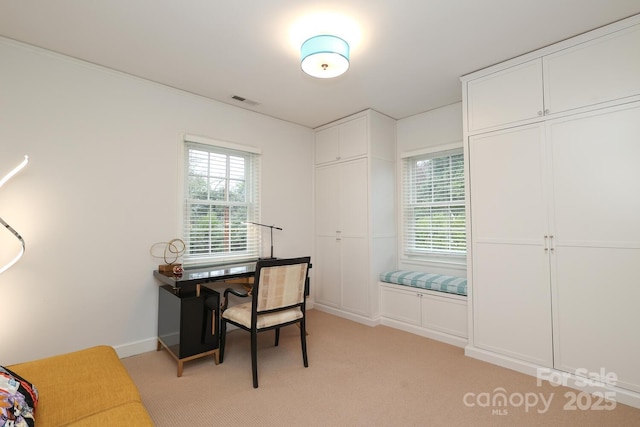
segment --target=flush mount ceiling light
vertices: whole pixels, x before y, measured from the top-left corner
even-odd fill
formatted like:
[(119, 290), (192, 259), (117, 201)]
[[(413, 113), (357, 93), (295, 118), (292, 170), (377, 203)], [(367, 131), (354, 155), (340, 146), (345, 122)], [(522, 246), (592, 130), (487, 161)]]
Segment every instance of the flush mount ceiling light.
[(306, 40), (301, 47), (301, 67), (304, 72), (314, 77), (321, 78), (331, 78), (339, 76), (348, 70), (349, 66), (349, 44), (343, 39), (339, 37), (331, 35), (317, 35)]

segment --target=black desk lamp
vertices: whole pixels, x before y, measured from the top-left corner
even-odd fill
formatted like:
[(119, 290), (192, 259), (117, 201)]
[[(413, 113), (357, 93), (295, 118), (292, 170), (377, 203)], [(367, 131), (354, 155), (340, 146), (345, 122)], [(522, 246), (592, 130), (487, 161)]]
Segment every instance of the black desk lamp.
[(260, 258), (263, 259), (274, 259), (273, 252), (273, 231), (274, 229), (278, 230), (282, 230), (282, 228), (271, 225), (262, 224), (248, 221), (244, 221), (246, 222), (244, 223), (251, 224), (263, 227), (270, 228), (270, 257), (268, 258)]

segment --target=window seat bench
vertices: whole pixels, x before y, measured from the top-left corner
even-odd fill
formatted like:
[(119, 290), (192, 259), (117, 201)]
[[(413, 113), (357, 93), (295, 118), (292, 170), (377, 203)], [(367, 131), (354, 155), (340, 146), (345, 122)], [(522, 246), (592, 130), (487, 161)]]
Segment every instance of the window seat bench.
[(416, 271), (400, 270), (382, 272), (379, 277), (380, 306), (381, 324), (403, 330), (460, 347), (464, 347), (467, 342), (467, 282), (465, 278)]

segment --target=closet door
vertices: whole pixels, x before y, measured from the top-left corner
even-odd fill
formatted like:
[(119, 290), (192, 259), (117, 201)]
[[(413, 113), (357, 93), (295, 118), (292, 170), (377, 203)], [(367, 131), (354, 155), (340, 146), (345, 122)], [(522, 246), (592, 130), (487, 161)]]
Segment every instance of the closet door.
[(335, 236), (316, 236), (316, 250), (315, 259), (313, 263), (314, 279), (312, 286), (316, 301), (323, 304), (334, 307), (341, 307), (341, 248), (340, 243)]
[(551, 144), (552, 180), (553, 185), (554, 255), (552, 256), (555, 330), (554, 335), (556, 368), (575, 373), (577, 369), (617, 374), (617, 386), (640, 392), (640, 342), (638, 330), (640, 323), (640, 289), (638, 275), (640, 263), (640, 120), (640, 102), (618, 107), (550, 122), (547, 136)]
[(360, 314), (369, 315), (369, 273), (368, 200), (367, 158), (352, 161), (342, 162), (316, 168), (316, 259), (314, 263), (315, 295), (318, 302)]
[(314, 284), (312, 288), (317, 301), (330, 306), (337, 307), (341, 306), (341, 261), (339, 236), (340, 224), (340, 163), (316, 168), (316, 183), (315, 187), (316, 199), (316, 222), (315, 235), (316, 251), (314, 263)]
[(469, 138), (469, 147), (472, 236), (474, 343), (477, 347), (545, 366), (552, 366), (552, 337), (548, 242), (547, 206), (544, 181), (545, 168), (544, 124), (538, 124), (480, 135)]
[(342, 305), (345, 310), (366, 316), (370, 315), (369, 292), (369, 268), (368, 239), (365, 237), (345, 237), (340, 242), (341, 248), (342, 270)]
[(367, 158), (341, 163), (340, 194), (341, 204), (340, 215), (341, 219), (340, 248), (342, 263), (342, 302), (343, 308), (351, 312), (366, 315), (370, 315), (369, 294), (369, 262), (368, 211), (368, 179)]

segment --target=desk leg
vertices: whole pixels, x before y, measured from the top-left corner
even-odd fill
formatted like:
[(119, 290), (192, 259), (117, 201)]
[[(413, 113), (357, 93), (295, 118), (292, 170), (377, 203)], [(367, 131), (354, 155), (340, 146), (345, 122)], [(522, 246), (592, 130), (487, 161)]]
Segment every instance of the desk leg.
[(208, 356), (213, 355), (215, 364), (218, 365), (219, 363), (219, 349), (208, 351), (187, 357), (183, 358), (179, 358), (167, 345), (160, 340), (158, 340), (158, 351), (163, 347), (167, 350), (167, 352), (177, 363), (177, 376), (180, 377), (182, 376), (184, 363), (189, 361)]

